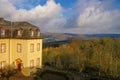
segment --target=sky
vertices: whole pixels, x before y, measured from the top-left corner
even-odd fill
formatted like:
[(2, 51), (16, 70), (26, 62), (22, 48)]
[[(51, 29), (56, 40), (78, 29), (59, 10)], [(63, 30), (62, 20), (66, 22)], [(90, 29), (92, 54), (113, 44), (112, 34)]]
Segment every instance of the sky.
[(6, 20), (17, 21), (27, 21), (37, 26), (41, 29), (41, 32), (63, 33), (67, 33), (86, 34), (120, 34), (120, 0), (0, 0), (0, 17), (2, 17), (6, 19)]

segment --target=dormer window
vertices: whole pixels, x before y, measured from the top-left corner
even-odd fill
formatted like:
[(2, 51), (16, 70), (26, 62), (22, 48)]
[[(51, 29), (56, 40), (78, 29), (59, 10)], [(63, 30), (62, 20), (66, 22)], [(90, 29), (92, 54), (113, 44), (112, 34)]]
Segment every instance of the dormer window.
[(30, 35), (31, 37), (34, 36), (34, 29), (31, 28), (30, 31)]
[(37, 34), (37, 36), (40, 36), (40, 31), (38, 31)]
[(5, 29), (1, 29), (1, 36), (4, 36), (5, 34)]
[(21, 35), (21, 31), (19, 29), (18, 31), (18, 36), (20, 36)]
[(38, 29), (36, 29), (36, 36), (38, 36), (39, 38), (40, 34), (40, 30)]
[(22, 29), (19, 29), (18, 32), (18, 36), (21, 36), (22, 34)]
[(34, 32), (35, 31), (31, 30), (31, 36), (34, 36)]

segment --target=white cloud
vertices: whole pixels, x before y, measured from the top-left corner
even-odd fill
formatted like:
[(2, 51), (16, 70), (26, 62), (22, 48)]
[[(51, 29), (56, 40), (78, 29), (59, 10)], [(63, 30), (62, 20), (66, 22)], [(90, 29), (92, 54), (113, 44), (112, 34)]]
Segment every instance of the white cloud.
[(4, 18), (9, 17), (14, 13), (12, 12), (16, 12), (16, 10), (14, 6), (6, 0), (0, 0), (0, 16), (2, 17), (6, 17)]
[[(64, 32), (88, 34), (91, 33), (120, 33), (120, 21), (119, 23), (120, 17), (120, 10), (116, 8), (115, 7), (114, 0), (110, 1), (111, 0), (78, 0), (78, 2), (71, 8), (68, 9), (70, 10), (66, 10), (59, 4), (55, 3), (55, 1), (53, 0), (47, 0), (47, 3), (43, 5), (38, 5), (34, 7), (30, 4), (27, 4), (25, 5), (32, 6), (32, 8), (28, 10), (23, 8), (25, 4), (22, 4), (30, 1), (28, 0), (0, 0), (0, 16), (10, 20), (19, 21), (28, 21), (36, 25), (40, 26), (40, 27), (42, 31), (51, 32)], [(18, 9), (14, 6), (16, 5), (20, 5), (22, 6)], [(64, 9), (65, 10), (64, 14), (63, 14)], [(40, 2), (40, 0), (36, 1), (39, 2)], [(34, 0), (33, 2), (35, 2)]]
[(120, 16), (120, 11), (117, 9), (112, 9), (111, 5), (112, 6), (114, 7), (114, 4), (108, 0), (102, 2), (99, 0), (79, 0), (76, 7), (79, 9), (77, 9), (78, 15), (78, 17), (74, 19), (76, 20), (77, 18), (77, 24), (73, 26), (77, 26), (69, 29), (68, 28), (67, 32), (75, 31), (73, 32), (78, 33), (87, 34), (92, 33), (90, 34), (97, 33), (120, 33), (120, 22), (119, 24)]
[[(36, 25), (41, 26), (39, 27), (43, 30), (41, 31), (51, 31), (51, 29), (53, 29), (52, 31), (60, 31), (61, 27), (62, 29), (63, 24), (65, 24), (66, 20), (63, 16), (62, 13), (62, 8), (60, 4), (55, 3), (55, 1), (53, 0), (48, 0), (46, 4), (42, 6), (41, 5), (37, 5), (37, 6), (29, 10), (24, 9), (20, 8), (22, 9), (16, 9), (15, 6), (11, 5), (14, 4), (9, 2), (11, 1), (5, 0), (0, 0), (0, 12), (3, 12), (1, 13), (0, 14), (0, 16), (10, 20), (17, 21), (28, 21)], [(55, 28), (57, 29), (54, 29)], [(47, 29), (49, 30), (46, 30)]]

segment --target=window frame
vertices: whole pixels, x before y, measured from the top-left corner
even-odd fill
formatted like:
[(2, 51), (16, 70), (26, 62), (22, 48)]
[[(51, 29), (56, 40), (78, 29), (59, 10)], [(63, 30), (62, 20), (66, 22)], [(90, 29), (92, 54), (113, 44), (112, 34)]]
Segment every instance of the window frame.
[[(2, 61), (0, 63), (1, 65), (1, 69), (5, 69), (6, 65), (6, 61)], [(2, 66), (2, 62), (4, 63), (4, 66)]]
[(40, 58), (37, 58), (36, 61), (36, 66), (40, 66)]
[(21, 36), (21, 30), (18, 30), (18, 36)]
[[(30, 52), (34, 52), (34, 44), (32, 42), (30, 45)], [(31, 46), (33, 46), (32, 50), (31, 47)]]
[[(0, 35), (3, 36), (5, 36), (5, 29), (1, 29), (0, 31)], [(2, 32), (3, 32), (3, 33), (2, 34)]]
[(37, 35), (39, 38), (40, 34), (40, 31), (37, 31)]
[[(17, 46), (17, 52), (20, 53), (22, 52), (22, 44), (18, 43)], [(18, 45), (20, 45), (20, 51), (19, 51), (18, 47), (19, 49)]]
[[(30, 68), (34, 68), (34, 60), (30, 60)], [(31, 66), (31, 64), (32, 64), (32, 65)]]
[(31, 31), (31, 37), (35, 36), (34, 35), (34, 31), (32, 29)]
[(37, 51), (40, 51), (40, 43), (37, 43)]
[[(6, 44), (4, 43), (2, 43), (1, 46), (1, 53), (5, 53), (6, 51)], [(4, 45), (4, 52), (2, 48), (3, 46), (2, 45)]]

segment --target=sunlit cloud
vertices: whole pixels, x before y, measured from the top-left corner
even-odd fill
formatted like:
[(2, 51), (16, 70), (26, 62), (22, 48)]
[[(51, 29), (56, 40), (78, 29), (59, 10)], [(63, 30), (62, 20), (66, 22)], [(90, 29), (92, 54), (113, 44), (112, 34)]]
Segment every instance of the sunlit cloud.
[[(56, 4), (54, 0), (48, 0), (45, 5), (41, 6), (42, 5), (38, 5), (33, 8), (29, 10), (24, 9), (20, 8), (21, 9), (16, 9), (16, 7), (12, 5), (13, 4), (9, 2), (11, 1), (5, 0), (1, 0), (0, 3), (0, 13), (1, 11), (0, 16), (1, 16), (7, 19), (14, 21), (27, 21), (32, 23), (38, 26), (40, 26), (40, 28), (44, 31), (53, 31), (60, 32), (60, 28), (65, 24), (66, 20), (63, 16), (62, 12), (62, 8), (60, 4)], [(4, 5), (5, 4), (7, 5)]]
[[(111, 4), (113, 3), (107, 0), (102, 2), (99, 0), (79, 0), (78, 3), (77, 2), (75, 9), (76, 7), (76, 11), (73, 7), (73, 11), (77, 12), (77, 17), (74, 17), (72, 21), (73, 25), (72, 24), (68, 26), (72, 26), (73, 27), (69, 27), (71, 28), (66, 31), (69, 32), (74, 31), (74, 33), (78, 33), (87, 34), (92, 33), (90, 34), (99, 33), (120, 33), (120, 30), (117, 29), (120, 28), (120, 22), (119, 24), (120, 16), (120, 10), (110, 7), (113, 6), (114, 8), (114, 4)], [(75, 22), (76, 24), (76, 25), (74, 24)]]
[(116, 3), (115, 5), (114, 0), (77, 0), (76, 3), (74, 3), (72, 7), (66, 8), (59, 3), (56, 3), (55, 0), (46, 0), (46, 3), (42, 5), (40, 4), (41, 0), (35, 0), (37, 1), (31, 0), (0, 0), (0, 17), (4, 17), (6, 19), (14, 21), (27, 21), (31, 23), (40, 27), (42, 32), (59, 32), (64, 33), (62, 32), (77, 33), (84, 34), (109, 33), (120, 33), (120, 22), (119, 24), (120, 16), (120, 9), (116, 8)]

